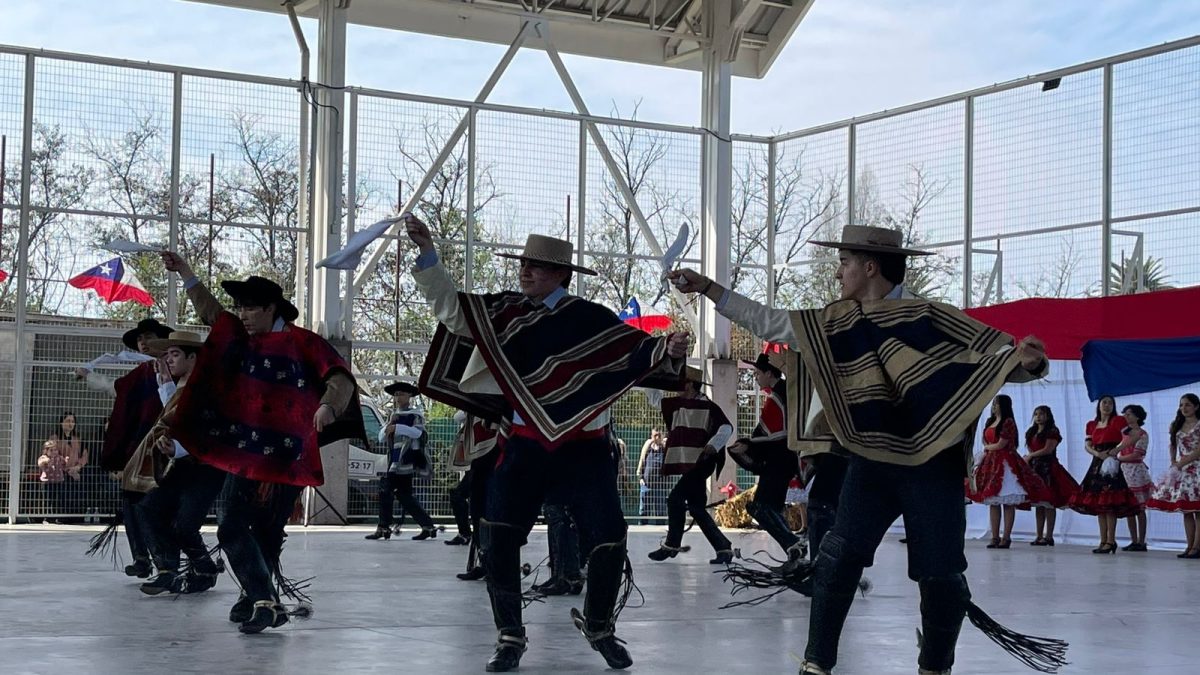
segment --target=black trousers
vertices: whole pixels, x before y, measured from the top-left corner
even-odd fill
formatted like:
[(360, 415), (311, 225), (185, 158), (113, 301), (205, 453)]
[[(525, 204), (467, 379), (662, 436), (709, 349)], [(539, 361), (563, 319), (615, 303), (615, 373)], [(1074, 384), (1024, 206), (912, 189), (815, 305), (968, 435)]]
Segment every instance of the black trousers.
[(389, 473), (380, 478), (380, 503), (379, 526), (389, 528), (393, 520), (393, 496), (401, 504), (402, 514), (410, 514), (422, 529), (433, 529), (435, 525), (414, 494), (413, 481), (413, 476)]
[(495, 623), (503, 634), (524, 635), (520, 589), (520, 552), (543, 504), (547, 501), (565, 505), (572, 515), (579, 532), (581, 554), (589, 558), (584, 614), (591, 630), (600, 630), (611, 621), (624, 568), (626, 527), (616, 483), (616, 468), (607, 438), (593, 438), (564, 443), (552, 452), (532, 439), (516, 436), (505, 440), (489, 483), (485, 521), (481, 529), (481, 541)]
[(155, 566), (161, 571), (175, 571), (179, 569), (181, 552), (186, 555), (197, 572), (210, 574), (217, 570), (199, 530), (225, 483), (227, 473), (189, 457), (176, 459), (157, 488), (148, 493), (136, 507), (146, 528), (146, 533)]
[(144, 525), (141, 518), (141, 514), (137, 506), (146, 495), (140, 492), (121, 490), (121, 516), (132, 557), (135, 562), (143, 561), (147, 563), (152, 561)]
[(849, 462), (845, 456), (829, 453), (822, 453), (808, 459), (813, 465), (814, 474), (809, 487), (808, 516), (808, 535), (809, 557), (815, 560), (824, 536), (831, 530), (836, 520), (837, 509)]
[(707, 480), (712, 474), (718, 461), (718, 455), (714, 454), (702, 459), (688, 471), (680, 476), (668, 495), (667, 501), (668, 531), (665, 544), (672, 547), (679, 547), (683, 536), (685, 515), (690, 513), (699, 528), (715, 551), (719, 552), (733, 549), (728, 538), (723, 534), (706, 508), (708, 499)]
[(581, 579), (581, 562), (579, 534), (568, 507), (564, 504), (548, 501), (544, 504), (543, 511), (547, 522), (549, 557), (549, 565), (551, 569), (551, 578), (572, 581)]
[(300, 486), (265, 483), (230, 474), (226, 478), (223, 495), (225, 504), (218, 523), (218, 540), (227, 558), (231, 570), (236, 576), (246, 597), (252, 601), (279, 600), (272, 582), (272, 577), (280, 575), (280, 557), (285, 537), (284, 528), (302, 490)]
[(783, 514), (788, 488), (792, 479), (798, 475), (799, 465), (797, 455), (790, 450), (779, 449), (768, 456), (758, 482), (754, 497), (746, 509), (758, 523), (785, 551), (799, 542), (799, 538), (791, 531)]
[(471, 471), (467, 470), (456, 485), (448, 491), (448, 497), (455, 520), (459, 536), (470, 538), (473, 532), (470, 515)]
[(908, 540), (908, 575), (920, 586), (923, 642), (918, 661), (919, 667), (940, 671), (952, 667), (956, 641), (970, 596), (963, 573), (968, 565), (963, 551), (966, 519), (963, 497), (964, 464), (961, 447), (951, 447), (921, 466), (904, 466), (882, 463), (855, 456), (850, 457), (832, 530), (823, 539), (817, 559), (806, 659), (827, 670), (836, 666), (839, 639), (863, 569), (872, 565), (874, 553), (892, 522), (902, 515)]

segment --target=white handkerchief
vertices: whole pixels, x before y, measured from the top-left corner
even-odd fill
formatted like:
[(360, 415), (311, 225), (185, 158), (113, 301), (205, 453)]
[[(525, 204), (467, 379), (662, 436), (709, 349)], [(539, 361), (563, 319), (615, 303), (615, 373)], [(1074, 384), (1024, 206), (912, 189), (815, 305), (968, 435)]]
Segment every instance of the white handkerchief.
[(367, 246), (384, 234), (390, 226), (397, 222), (400, 218), (388, 218), (377, 222), (362, 230), (356, 232), (351, 235), (345, 247), (322, 260), (317, 263), (315, 267), (323, 267), (331, 269), (348, 270), (355, 270), (360, 262)]
[(161, 252), (165, 249), (135, 242), (123, 239), (114, 239), (108, 243), (107, 248), (113, 252), (125, 254), (146, 253), (157, 253)]

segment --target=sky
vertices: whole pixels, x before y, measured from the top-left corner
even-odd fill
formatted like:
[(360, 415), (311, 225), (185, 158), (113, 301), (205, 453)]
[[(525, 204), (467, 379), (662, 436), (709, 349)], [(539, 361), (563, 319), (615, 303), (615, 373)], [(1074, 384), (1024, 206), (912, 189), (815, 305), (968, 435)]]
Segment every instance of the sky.
[[(993, 3), (974, 0), (817, 0), (766, 77), (759, 80), (734, 78), (731, 126), (736, 133), (767, 134), (796, 130), (1008, 80), (1200, 33), (1200, 3), (1193, 0), (1001, 0)], [(0, 44), (23, 46), (283, 77), (297, 76), (298, 53), (286, 17), (173, 0), (0, 0)], [(355, 85), (452, 98), (473, 98), (505, 47), (351, 25), (348, 31), (347, 83)], [(637, 104), (639, 119), (697, 126), (700, 114), (700, 77), (695, 72), (567, 56), (567, 64), (593, 113), (628, 116)], [(520, 53), (491, 100), (536, 108), (570, 109), (570, 103), (543, 53), (529, 50)], [(316, 22), (304, 22), (310, 45), (316, 45)]]

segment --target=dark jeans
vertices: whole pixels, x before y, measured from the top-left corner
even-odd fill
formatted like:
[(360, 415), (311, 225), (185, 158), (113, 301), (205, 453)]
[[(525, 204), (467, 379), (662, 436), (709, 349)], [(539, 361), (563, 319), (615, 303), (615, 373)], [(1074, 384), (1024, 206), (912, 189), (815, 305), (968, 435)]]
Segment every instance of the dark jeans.
[(392, 495), (400, 503), (403, 514), (411, 515), (416, 522), (424, 529), (432, 529), (436, 526), (415, 496), (413, 488), (413, 476), (389, 473), (380, 478), (380, 501), (379, 526), (384, 527), (390, 527), (393, 519), (393, 508)]
[(670, 477), (660, 475), (657, 469), (646, 469), (642, 478), (645, 482), (644, 486), (639, 483), (639, 516), (642, 517), (640, 523), (644, 525), (656, 522), (650, 517), (661, 517), (667, 514), (666, 501), (668, 493), (671, 488)]
[(472, 472), (468, 470), (456, 485), (448, 491), (448, 497), (455, 520), (459, 537), (470, 538), (473, 530), (470, 515), (470, 500)]
[(565, 505), (546, 501), (543, 509), (547, 522), (548, 532), (549, 563), (551, 570), (551, 578), (567, 581), (574, 581), (581, 578), (580, 539), (571, 514)]
[(151, 559), (145, 528), (138, 505), (145, 497), (145, 493), (121, 490), (121, 516), (132, 557), (135, 562), (142, 561), (149, 563)]
[(534, 440), (515, 436), (504, 441), (489, 487), (482, 536), (483, 554), (495, 622), (502, 633), (523, 635), (520, 588), (520, 547), (524, 544), (544, 502), (566, 505), (573, 517), (579, 532), (582, 555), (589, 556), (587, 590), (584, 605), (589, 624), (603, 625), (611, 618), (624, 566), (626, 528), (616, 484), (616, 470), (608, 442), (604, 437), (567, 442), (551, 453)]
[(747, 506), (747, 511), (758, 523), (785, 551), (799, 542), (799, 538), (791, 531), (783, 514), (788, 488), (792, 479), (798, 475), (799, 469), (798, 456), (793, 452), (783, 448), (769, 454), (765, 462), (765, 468), (759, 478), (754, 497)]
[(213, 503), (225, 484), (227, 473), (188, 457), (176, 460), (158, 487), (146, 495), (136, 508), (146, 529), (146, 537), (153, 555), (154, 563), (159, 571), (175, 571), (179, 569), (181, 551), (186, 555), (197, 572), (208, 574), (215, 573), (216, 569), (200, 532), (201, 527)]
[(687, 472), (681, 475), (667, 498), (668, 530), (665, 545), (679, 548), (683, 537), (685, 513), (690, 513), (699, 528), (716, 552), (732, 550), (732, 544), (723, 534), (706, 508), (708, 495), (707, 479), (712, 475), (719, 457), (715, 454), (702, 459)]
[(850, 457), (833, 528), (825, 537), (818, 554), (805, 659), (829, 670), (835, 666), (840, 635), (864, 567), (872, 566), (874, 553), (892, 522), (903, 515), (908, 542), (908, 575), (920, 584), (923, 643), (918, 665), (929, 670), (946, 670), (953, 664), (954, 648), (970, 596), (962, 572), (968, 567), (964, 556), (965, 510), (963, 499), (963, 459), (961, 447), (951, 447), (921, 466), (902, 466), (872, 461), (856, 456)]
[(302, 488), (298, 486), (265, 483), (230, 474), (226, 478), (223, 495), (225, 502), (218, 527), (218, 540), (227, 557), (231, 570), (236, 576), (246, 597), (253, 602), (279, 599), (272, 585), (272, 576), (280, 573), (279, 561), (285, 537), (284, 529)]
[(848, 466), (848, 462), (846, 457), (830, 453), (823, 453), (809, 458), (814, 468), (814, 474), (809, 487), (808, 515), (809, 531), (808, 545), (810, 558), (815, 560), (824, 536), (831, 530), (836, 520), (837, 507)]

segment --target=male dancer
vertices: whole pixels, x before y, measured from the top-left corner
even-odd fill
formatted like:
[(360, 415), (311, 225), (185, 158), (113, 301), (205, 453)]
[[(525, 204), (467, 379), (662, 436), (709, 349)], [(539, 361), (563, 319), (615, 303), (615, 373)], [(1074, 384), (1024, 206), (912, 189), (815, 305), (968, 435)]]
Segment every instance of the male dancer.
[(789, 560), (804, 558), (805, 544), (791, 529), (783, 513), (789, 484), (799, 473), (799, 462), (795, 453), (787, 448), (787, 385), (780, 368), (782, 361), (778, 353), (759, 353), (752, 365), (756, 382), (762, 390), (763, 398), (759, 421), (749, 438), (738, 439), (730, 448), (729, 453), (739, 464), (759, 477), (754, 497), (747, 506), (747, 511), (772, 538), (781, 546)]
[[(627, 572), (626, 531), (606, 427), (608, 406), (630, 388), (659, 369), (677, 382), (688, 335), (655, 338), (622, 323), (611, 310), (566, 293), (572, 273), (595, 274), (574, 262), (571, 242), (531, 234), (521, 254), (496, 254), (520, 260), (520, 293), (481, 295), (460, 293), (439, 260), (428, 227), (413, 215), (404, 214), (408, 235), (421, 251), (413, 276), (441, 324), (422, 374), (423, 385), (433, 381), (440, 390), (458, 388), (467, 401), (475, 394), (499, 396), (510, 412), (511, 425), (492, 478), (481, 536), (494, 619), (501, 636), (486, 670), (497, 673), (516, 669), (528, 642), (521, 617), (520, 550), (547, 496), (567, 503), (580, 529), (581, 549), (589, 560), (584, 612), (572, 611), (572, 618), (590, 644), (612, 668), (627, 668), (633, 661), (614, 633), (622, 575)], [(449, 368), (460, 344), (471, 345), (471, 355), (453, 383)]]
[(839, 242), (811, 242), (838, 249), (841, 299), (822, 310), (787, 311), (767, 308), (721, 286), (689, 269), (667, 275), (684, 292), (701, 293), (716, 303), (717, 310), (763, 339), (789, 345), (793, 355), (788, 364), (797, 391), (810, 394), (809, 378), (820, 402), (792, 400), (789, 412), (797, 445), (819, 439), (805, 439), (799, 426), (824, 426), (851, 455), (833, 530), (824, 537), (815, 565), (815, 579), (803, 673), (827, 674), (836, 666), (838, 642), (860, 578), (891, 523), (902, 514), (909, 541), (909, 576), (920, 585), (922, 626), (918, 661), (920, 673), (949, 673), (964, 616), (1027, 665), (1052, 673), (1064, 664), (1065, 642), (1016, 634), (993, 621), (971, 602), (965, 577), (963, 479), (968, 473), (975, 420), (1006, 380), (1027, 381), (1042, 376), (1048, 367), (1042, 343), (1029, 335), (1013, 348), (1013, 338), (972, 320), (952, 306), (913, 299), (903, 286), (907, 257), (928, 252), (904, 248), (902, 234), (892, 229), (847, 225)]
[(427, 436), (423, 411), (412, 406), (412, 397), (418, 393), (417, 386), (406, 382), (394, 382), (383, 390), (393, 397), (393, 410), (386, 424), (380, 429), (379, 440), (389, 451), (389, 463), (386, 473), (380, 478), (379, 497), (379, 522), (375, 533), (365, 536), (370, 540), (390, 538), (393, 513), (393, 497), (400, 502), (402, 513), (411, 515), (421, 528), (421, 532), (411, 539), (419, 541), (436, 537), (437, 528), (414, 494), (413, 482), (415, 475), (428, 475), (431, 470), (430, 459), (426, 451)]
[[(224, 471), (198, 461), (177, 441), (171, 441), (165, 420), (174, 417), (180, 396), (192, 373), (203, 343), (199, 335), (191, 332), (175, 331), (166, 340), (151, 340), (150, 347), (164, 352), (166, 372), (159, 372), (159, 393), (165, 411), (142, 442), (171, 459), (162, 476), (156, 478), (157, 487), (149, 492), (137, 507), (146, 528), (158, 574), (140, 587), (143, 594), (156, 595), (164, 592), (193, 593), (209, 590), (215, 585), (219, 569), (211, 556), (200, 532), (201, 527), (226, 478)], [(187, 570), (180, 569), (181, 550), (189, 559)]]
[[(114, 473), (122, 472), (138, 446), (162, 412), (162, 405), (158, 396), (154, 357), (148, 341), (168, 337), (173, 330), (154, 319), (144, 319), (122, 336), (122, 342), (128, 351), (130, 360), (137, 359), (140, 363), (128, 373), (113, 381), (93, 371), (92, 364), (76, 369), (76, 377), (85, 380), (90, 388), (112, 394), (115, 399), (102, 446), (100, 463), (103, 470)], [(139, 521), (136, 506), (144, 496), (143, 492), (122, 489), (120, 511), (112, 523), (123, 523), (133, 560), (124, 570), (127, 576), (149, 578), (152, 572), (151, 557), (142, 525)], [(111, 538), (106, 531), (93, 540), (93, 552), (105, 547)]]
[(663, 399), (662, 414), (668, 430), (662, 474), (680, 476), (667, 498), (668, 516), (668, 534), (658, 549), (647, 554), (652, 561), (663, 561), (691, 549), (682, 545), (685, 513), (690, 513), (717, 555), (710, 564), (727, 564), (733, 559), (732, 544), (719, 528), (707, 508), (707, 480), (721, 469), (724, 459), (724, 448), (733, 432), (732, 425), (722, 410), (702, 393), (704, 384), (701, 370), (688, 366), (684, 391), (679, 396)]
[(244, 592), (228, 616), (244, 634), (286, 624), (289, 615), (272, 583), (272, 577), (287, 595), (298, 596), (300, 591), (281, 573), (280, 562), (285, 526), (303, 487), (323, 484), (320, 447), (337, 440), (354, 439), (366, 443), (356, 384), (345, 361), (325, 339), (292, 323), (300, 314), (276, 283), (261, 277), (222, 282), (222, 287), (233, 300), (236, 314), (226, 311), (177, 252), (163, 252), (165, 268), (180, 274), (189, 297), (202, 321), (212, 327), (193, 374), (178, 403), (175, 418), (168, 421), (170, 435), (201, 461), (227, 472), (224, 509), (218, 525), (218, 540)]

